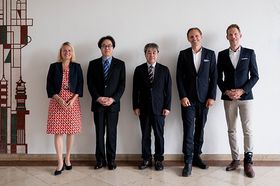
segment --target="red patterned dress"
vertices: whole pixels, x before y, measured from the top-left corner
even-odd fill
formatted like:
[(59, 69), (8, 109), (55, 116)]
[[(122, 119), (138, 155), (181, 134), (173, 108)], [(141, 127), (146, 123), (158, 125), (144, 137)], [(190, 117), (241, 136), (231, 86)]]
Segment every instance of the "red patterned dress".
[[(72, 108), (63, 108), (56, 100), (52, 99), (50, 99), (49, 107), (48, 111), (47, 132), (47, 134), (75, 134), (80, 133), (81, 129), (81, 111), (80, 107), (79, 96), (74, 103)], [(67, 102), (69, 100), (73, 97), (73, 93), (69, 91), (69, 69), (65, 70), (63, 70), (63, 78), (61, 90), (59, 94), (59, 95), (63, 100)]]

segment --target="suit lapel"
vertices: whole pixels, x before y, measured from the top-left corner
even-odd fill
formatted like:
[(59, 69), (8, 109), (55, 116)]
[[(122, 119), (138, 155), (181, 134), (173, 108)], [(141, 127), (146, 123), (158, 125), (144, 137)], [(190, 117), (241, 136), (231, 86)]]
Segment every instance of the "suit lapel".
[(190, 60), (186, 60), (189, 61), (189, 65), (187, 65), (191, 67), (189, 68), (192, 68), (193, 72), (195, 72), (197, 74), (195, 66), (193, 57), (192, 48), (189, 48), (187, 55), (187, 59), (192, 59)]
[(73, 63), (71, 62), (70, 61), (69, 70), (69, 78), (73, 77), (74, 73)]
[(148, 67), (146, 62), (143, 66), (143, 69), (142, 67), (145, 82), (148, 84), (150, 83), (149, 80)]
[(230, 58), (229, 48), (228, 50), (227, 48), (226, 54), (227, 52), (226, 58), (228, 59), (224, 60), (229, 62), (232, 69), (234, 69), (233, 63), (232, 62)]
[(114, 69), (115, 64), (116, 66), (116, 61), (112, 56), (112, 61), (109, 69), (108, 76), (108, 80), (110, 78)]
[(159, 66), (156, 62), (154, 73), (153, 85), (157, 80), (159, 75), (159, 69), (160, 71)]
[(62, 62), (60, 62), (59, 64), (58, 62), (59, 76), (58, 78), (59, 82), (58, 82), (61, 86), (63, 79), (63, 71)]
[(241, 60), (243, 57), (244, 51), (243, 53), (243, 49), (240, 45), (241, 49), (240, 47), (240, 53), (238, 61), (236, 68), (237, 69), (241, 64)]
[(205, 53), (206, 51), (202, 48), (201, 47), (202, 52), (201, 50), (201, 59), (199, 68), (197, 74), (199, 74), (202, 68), (203, 68), (205, 56), (206, 54)]
[(102, 81), (104, 81), (103, 65), (102, 61), (102, 58), (103, 57), (99, 58), (99, 60), (96, 66), (96, 68), (99, 70), (96, 70), (97, 76), (99, 76)]

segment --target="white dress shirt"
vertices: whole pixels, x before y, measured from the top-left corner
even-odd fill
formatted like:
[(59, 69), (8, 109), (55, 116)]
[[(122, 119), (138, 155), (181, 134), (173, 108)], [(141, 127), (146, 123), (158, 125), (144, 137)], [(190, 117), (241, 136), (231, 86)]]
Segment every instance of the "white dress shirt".
[(230, 49), (229, 50), (229, 56), (232, 63), (235, 69), (236, 69), (239, 59), (240, 55), (241, 47), (240, 47), (235, 51), (234, 51)]
[(193, 59), (196, 71), (197, 73), (198, 71), (201, 63), (201, 59), (202, 49), (201, 49), (196, 53), (193, 49), (192, 51), (193, 55)]

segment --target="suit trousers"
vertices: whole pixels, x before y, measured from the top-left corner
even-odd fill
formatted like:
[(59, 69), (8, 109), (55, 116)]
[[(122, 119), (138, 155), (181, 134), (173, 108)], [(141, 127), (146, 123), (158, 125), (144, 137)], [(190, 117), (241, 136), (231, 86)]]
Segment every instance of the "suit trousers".
[(164, 159), (164, 155), (163, 157), (164, 151), (164, 121), (165, 117), (161, 115), (149, 114), (144, 113), (139, 116), (142, 134), (142, 156), (143, 160), (149, 160), (152, 158), (151, 147), (151, 130), (152, 128), (154, 132), (155, 142), (155, 149), (154, 160), (157, 161), (163, 161)]
[(239, 149), (237, 141), (236, 132), (237, 134), (236, 127), (236, 121), (238, 114), (238, 110), (242, 126), (244, 142), (244, 153), (249, 152), (253, 152), (252, 127), (251, 117), (252, 105), (252, 100), (236, 100), (230, 101), (224, 100), (224, 106), (226, 118), (228, 129), (228, 134), (229, 142), (231, 150), (232, 158), (234, 160), (238, 160), (240, 159), (239, 154)]
[(199, 155), (203, 152), (201, 151), (204, 140), (204, 130), (205, 124), (207, 119), (208, 109), (205, 104), (198, 101), (192, 101), (190, 106), (186, 107), (181, 107), (182, 112), (183, 128), (184, 133), (183, 134), (183, 146), (184, 162), (188, 164), (192, 162), (193, 155)]
[[(105, 110), (105, 111), (94, 112), (94, 120), (96, 128), (96, 161), (101, 162), (106, 162), (106, 158), (108, 162), (114, 161), (116, 156), (116, 149), (117, 131), (117, 127), (119, 112), (109, 112)], [(105, 152), (105, 143), (104, 139), (105, 131), (106, 129), (106, 155)]]

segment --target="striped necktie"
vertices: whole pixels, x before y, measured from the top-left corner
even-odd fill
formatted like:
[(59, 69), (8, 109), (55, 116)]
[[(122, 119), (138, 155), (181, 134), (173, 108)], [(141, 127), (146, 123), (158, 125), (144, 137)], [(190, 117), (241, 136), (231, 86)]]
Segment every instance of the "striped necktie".
[(106, 59), (103, 65), (104, 79), (106, 81), (108, 77), (106, 76), (108, 76), (109, 68), (109, 61), (110, 60)]
[(154, 68), (151, 64), (148, 70), (149, 79), (150, 83), (152, 83), (154, 78), (154, 72), (153, 68)]

